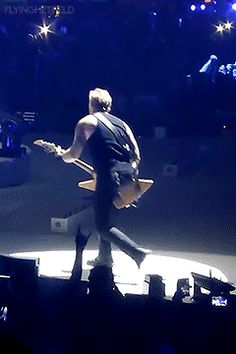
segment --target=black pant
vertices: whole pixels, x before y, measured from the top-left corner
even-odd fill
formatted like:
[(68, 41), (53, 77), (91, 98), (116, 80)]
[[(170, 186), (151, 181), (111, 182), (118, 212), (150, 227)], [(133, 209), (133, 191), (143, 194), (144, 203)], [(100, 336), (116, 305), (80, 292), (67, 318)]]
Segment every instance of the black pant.
[(124, 252), (135, 260), (139, 246), (126, 235), (115, 227), (112, 223), (111, 219), (111, 215), (113, 207), (113, 200), (118, 193), (122, 186), (132, 181), (135, 176), (134, 171), (130, 164), (123, 162), (116, 165), (116, 166), (105, 173), (98, 173), (97, 178), (97, 182), (94, 203), (95, 225), (100, 237), (99, 258), (103, 258), (106, 259), (111, 258), (111, 243), (113, 243)]

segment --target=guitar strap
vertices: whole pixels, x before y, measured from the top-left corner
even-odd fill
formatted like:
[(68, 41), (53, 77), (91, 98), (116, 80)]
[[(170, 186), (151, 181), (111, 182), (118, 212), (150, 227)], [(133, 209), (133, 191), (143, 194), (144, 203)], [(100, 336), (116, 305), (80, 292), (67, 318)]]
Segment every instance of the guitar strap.
[(131, 161), (133, 153), (134, 149), (133, 145), (128, 136), (129, 135), (125, 136), (125, 132), (124, 131), (124, 135), (121, 135), (114, 125), (110, 122), (108, 118), (103, 115), (103, 113), (99, 112), (99, 116), (96, 116), (96, 114), (93, 115), (100, 120), (112, 133), (115, 137), (117, 141), (124, 149), (126, 153), (129, 153), (130, 159)]

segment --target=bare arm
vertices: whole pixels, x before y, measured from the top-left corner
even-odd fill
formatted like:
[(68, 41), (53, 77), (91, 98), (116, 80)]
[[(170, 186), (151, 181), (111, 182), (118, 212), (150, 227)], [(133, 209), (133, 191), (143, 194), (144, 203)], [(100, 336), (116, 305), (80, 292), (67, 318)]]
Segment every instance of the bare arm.
[(133, 133), (128, 125), (124, 122), (123, 122), (127, 133), (131, 141), (134, 146), (135, 160), (136, 164), (139, 165), (141, 158), (139, 147), (137, 142), (133, 134)]
[(88, 139), (91, 137), (95, 130), (97, 126), (97, 118), (91, 115), (88, 115), (80, 120), (76, 125), (74, 137), (72, 145), (70, 146), (62, 156), (62, 158), (66, 163), (70, 163), (74, 162), (77, 158), (79, 158), (81, 154)]

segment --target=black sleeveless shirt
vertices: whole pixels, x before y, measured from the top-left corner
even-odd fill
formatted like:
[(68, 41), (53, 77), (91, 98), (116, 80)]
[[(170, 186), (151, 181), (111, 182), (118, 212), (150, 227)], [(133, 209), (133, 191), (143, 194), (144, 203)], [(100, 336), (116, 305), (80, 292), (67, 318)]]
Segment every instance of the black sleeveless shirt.
[[(92, 135), (87, 141), (90, 151), (96, 173), (105, 174), (121, 162), (131, 163), (130, 162), (134, 153), (134, 147), (128, 136), (124, 125), (122, 120), (108, 113), (102, 113), (110, 122), (119, 134), (114, 134), (98, 117), (98, 123), (94, 133)], [(117, 136), (118, 135), (119, 139), (118, 140)]]

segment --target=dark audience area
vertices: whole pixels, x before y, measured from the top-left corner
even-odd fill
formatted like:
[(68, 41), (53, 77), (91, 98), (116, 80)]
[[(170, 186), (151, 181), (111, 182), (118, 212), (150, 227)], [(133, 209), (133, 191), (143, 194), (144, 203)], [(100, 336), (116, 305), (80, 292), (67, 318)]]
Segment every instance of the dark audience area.
[[(234, 343), (236, 325), (235, 318), (236, 300), (234, 295), (228, 295), (228, 302), (226, 306), (216, 306), (212, 303), (210, 295), (203, 295), (197, 298), (191, 298), (188, 303), (181, 300), (167, 299), (154, 293), (147, 295), (121, 294), (113, 282), (112, 270), (103, 266), (91, 269), (88, 283), (84, 281), (75, 283), (68, 280), (40, 277), (36, 279), (28, 279), (23, 285), (20, 275), (12, 276), (11, 280), (1, 279), (1, 317), (0, 321), (1, 331), (1, 353), (62, 354), (88, 353), (101, 354), (200, 354), (230, 354), (235, 352)], [(3, 289), (8, 292), (4, 298)]]
[(236, 288), (234, 286), (211, 277), (207, 277), (193, 272), (194, 288), (190, 296), (189, 279), (182, 279), (178, 280), (175, 294), (171, 297), (165, 297), (165, 284), (161, 276), (155, 275), (148, 275), (148, 294), (140, 295), (130, 293), (122, 294), (115, 282), (111, 267), (99, 265), (90, 270), (87, 280), (82, 280), (82, 266), (83, 252), (88, 238), (78, 229), (75, 245), (76, 249), (76, 256), (70, 279), (38, 276), (40, 262), (36, 259), (23, 259), (4, 256), (0, 256), (0, 323), (1, 353), (62, 354), (90, 353), (99, 354), (234, 354), (236, 296), (230, 293)]

